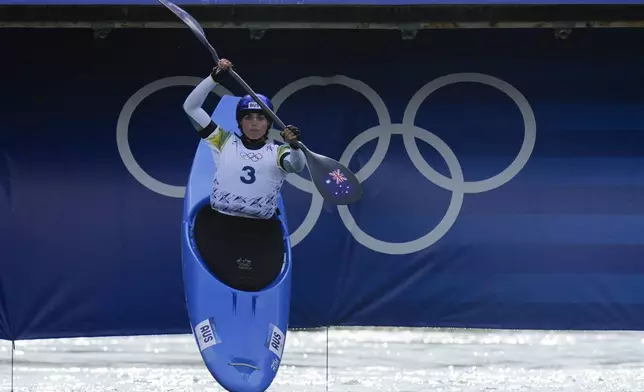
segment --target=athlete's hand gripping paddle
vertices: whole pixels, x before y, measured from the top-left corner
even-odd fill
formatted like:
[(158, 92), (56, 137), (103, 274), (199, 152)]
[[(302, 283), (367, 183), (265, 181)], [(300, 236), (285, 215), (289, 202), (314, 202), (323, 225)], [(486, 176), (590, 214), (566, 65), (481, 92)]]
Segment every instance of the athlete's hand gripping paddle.
[[(345, 205), (358, 201), (362, 195), (361, 185), (355, 175), (346, 167), (334, 159), (312, 152), (302, 142), (296, 141), (297, 146), (304, 152), (311, 178), (316, 187), (325, 200), (337, 205)], [(191, 15), (181, 8), (168, 0), (157, 0), (169, 9), (184, 22), (204, 46), (208, 49), (217, 65), (220, 59), (216, 51), (208, 41), (203, 30), (199, 24)], [(234, 70), (229, 68), (228, 72), (260, 106), (283, 130), (286, 126), (281, 120), (255, 93), (251, 88)]]

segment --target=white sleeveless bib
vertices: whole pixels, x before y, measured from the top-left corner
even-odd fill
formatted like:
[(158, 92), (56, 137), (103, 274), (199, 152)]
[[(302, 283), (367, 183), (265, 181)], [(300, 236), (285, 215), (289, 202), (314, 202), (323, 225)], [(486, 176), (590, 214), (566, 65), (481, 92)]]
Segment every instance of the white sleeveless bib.
[(226, 214), (264, 219), (268, 219), (275, 213), (278, 201), (277, 196), (287, 173), (280, 169), (278, 165), (278, 146), (272, 143), (268, 143), (260, 149), (256, 150), (247, 149), (236, 135), (230, 135), (219, 151), (219, 158), (210, 199), (211, 205), (214, 209)]

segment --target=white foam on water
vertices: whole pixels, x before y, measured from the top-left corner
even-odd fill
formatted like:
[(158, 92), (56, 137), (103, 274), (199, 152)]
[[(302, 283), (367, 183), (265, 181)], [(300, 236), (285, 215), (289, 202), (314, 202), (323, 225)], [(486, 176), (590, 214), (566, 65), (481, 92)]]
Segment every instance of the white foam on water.
[[(573, 332), (407, 329), (334, 329), (328, 331), (329, 391), (346, 392), (479, 392), (483, 391), (506, 392), (616, 392), (641, 390), (644, 383), (644, 332)], [(14, 360), (14, 392), (187, 392), (224, 391), (211, 377), (201, 360), (194, 338), (189, 335), (140, 337), (56, 339), (17, 342)], [(269, 392), (320, 392), (326, 390), (326, 331), (288, 331), (282, 366)], [(11, 367), (11, 343), (0, 341), (0, 390), (9, 391)]]

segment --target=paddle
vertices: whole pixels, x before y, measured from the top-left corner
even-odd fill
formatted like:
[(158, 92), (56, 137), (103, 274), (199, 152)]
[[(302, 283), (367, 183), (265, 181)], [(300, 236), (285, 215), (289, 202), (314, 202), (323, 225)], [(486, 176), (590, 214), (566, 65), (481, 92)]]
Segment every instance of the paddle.
[[(311, 179), (324, 199), (336, 205), (345, 205), (356, 202), (362, 197), (362, 187), (355, 175), (346, 167), (334, 159), (313, 152), (298, 140), (295, 144), (304, 152)], [(199, 24), (191, 15), (181, 8), (168, 0), (157, 0), (169, 9), (186, 24), (193, 33), (208, 50), (217, 64), (220, 59), (216, 51), (208, 41), (203, 30)], [(277, 124), (283, 129), (287, 126), (281, 120), (255, 93), (251, 88), (232, 68), (227, 71), (273, 120)]]

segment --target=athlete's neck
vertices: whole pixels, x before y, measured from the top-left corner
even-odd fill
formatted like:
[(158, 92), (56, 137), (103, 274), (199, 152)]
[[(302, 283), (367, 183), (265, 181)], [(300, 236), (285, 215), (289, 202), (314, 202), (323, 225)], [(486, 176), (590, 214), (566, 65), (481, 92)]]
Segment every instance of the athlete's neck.
[(246, 135), (242, 134), (241, 138), (243, 145), (247, 148), (251, 150), (256, 150), (260, 149), (266, 144), (267, 138), (263, 137), (259, 139), (253, 140), (248, 138)]

